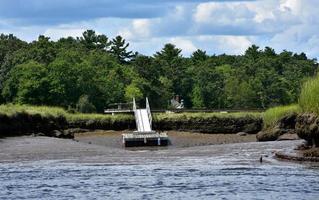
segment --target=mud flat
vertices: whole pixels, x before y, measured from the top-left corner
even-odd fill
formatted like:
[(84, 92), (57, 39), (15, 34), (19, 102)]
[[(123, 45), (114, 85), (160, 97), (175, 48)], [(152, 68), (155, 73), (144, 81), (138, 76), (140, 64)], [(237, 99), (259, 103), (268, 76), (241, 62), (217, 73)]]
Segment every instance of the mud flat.
[[(207, 134), (192, 132), (168, 131), (167, 133), (170, 139), (170, 145), (167, 147), (158, 147), (161, 148), (177, 148), (197, 146), (211, 145), (220, 144), (238, 143), (249, 142), (256, 142), (256, 134), (249, 134), (242, 136), (234, 134)], [(122, 148), (122, 143), (121, 134), (126, 131), (105, 131), (101, 130), (101, 131), (88, 132), (84, 133), (75, 134), (75, 140), (86, 143), (100, 145), (108, 147)]]
[(11, 137), (0, 139), (0, 163), (6, 163), (24, 161), (59, 160), (64, 160), (64, 162), (99, 162), (112, 164), (113, 163), (137, 163), (144, 159), (153, 162), (164, 157), (168, 160), (185, 157), (215, 156), (235, 157), (248, 155), (258, 163), (260, 155), (266, 155), (271, 156), (275, 151), (279, 151), (286, 148), (290, 149), (293, 145), (294, 146), (303, 142), (301, 140), (293, 141), (267, 142), (263, 143), (251, 142), (255, 140), (254, 135), (243, 136), (218, 134), (216, 135), (207, 135), (181, 132), (168, 132), (169, 135), (172, 140), (172, 144), (166, 148), (146, 148), (142, 149), (134, 148), (123, 148), (121, 145), (120, 132), (95, 132), (94, 135), (86, 133), (76, 135), (75, 140), (54, 138), (50, 137), (35, 137), (29, 136)]

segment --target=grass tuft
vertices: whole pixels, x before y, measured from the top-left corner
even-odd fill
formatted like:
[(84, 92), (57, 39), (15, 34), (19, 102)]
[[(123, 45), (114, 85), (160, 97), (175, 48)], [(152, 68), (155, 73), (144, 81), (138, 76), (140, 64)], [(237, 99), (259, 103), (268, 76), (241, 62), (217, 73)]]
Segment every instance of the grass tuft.
[(285, 116), (288, 115), (301, 112), (301, 108), (296, 104), (292, 104), (294, 105), (280, 106), (271, 108), (265, 111), (265, 112), (263, 115), (264, 128), (272, 127), (275, 126), (278, 121)]
[(306, 112), (310, 112), (315, 113), (319, 115), (319, 76), (316, 77), (307, 81), (303, 84), (299, 100), (299, 104), (302, 109), (302, 111)]

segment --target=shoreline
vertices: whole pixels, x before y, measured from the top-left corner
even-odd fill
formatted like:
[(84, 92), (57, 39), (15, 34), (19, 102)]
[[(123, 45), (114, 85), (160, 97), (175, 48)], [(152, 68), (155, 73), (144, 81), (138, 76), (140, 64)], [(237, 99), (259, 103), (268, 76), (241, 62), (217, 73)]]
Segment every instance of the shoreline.
[[(120, 131), (127, 130), (136, 130), (136, 125), (133, 115), (127, 114), (112, 115), (69, 113), (61, 108), (39, 107), (31, 106), (4, 105), (0, 111), (0, 137), (17, 136), (33, 133), (48, 136), (66, 138), (73, 138), (73, 133), (69, 132), (68, 129), (80, 129), (97, 130), (95, 129)], [(236, 113), (157, 113), (153, 114), (153, 129), (160, 131), (171, 131), (169, 130), (209, 133), (213, 134), (218, 133), (232, 133), (245, 132), (250, 134), (254, 134), (258, 132), (262, 129), (262, 120), (261, 113), (242, 112)]]
[(65, 160), (62, 162), (100, 162), (112, 164), (113, 163), (130, 163), (132, 159), (136, 161), (136, 157), (152, 161), (165, 158), (170, 159), (188, 157), (213, 156), (235, 156), (229, 154), (231, 148), (240, 148), (244, 156), (247, 152), (256, 153), (254, 149), (260, 149), (257, 151), (264, 151), (263, 147), (275, 146), (275, 150), (270, 152), (268, 151), (261, 155), (255, 155), (256, 162), (259, 162), (259, 156), (273, 157), (275, 153), (294, 145), (301, 144), (302, 140), (266, 142), (261, 143), (256, 141), (255, 135), (240, 136), (233, 134), (207, 134), (183, 132), (168, 132), (169, 136), (173, 139), (173, 145), (166, 147), (141, 147), (125, 148), (121, 146), (121, 140), (118, 140), (121, 136), (119, 131), (111, 132), (101, 132), (87, 133), (76, 134), (75, 139), (64, 139), (42, 136), (35, 137), (31, 136), (10, 137), (0, 139), (0, 163), (13, 163), (21, 161)]
[(309, 157), (301, 155), (297, 155), (303, 152), (296, 152), (292, 153), (280, 152), (280, 151), (275, 153), (275, 157), (278, 159), (286, 161), (299, 162), (319, 162), (319, 157)]
[[(176, 131), (167, 131), (168, 136), (171, 144), (167, 146), (159, 147), (155, 147), (165, 149), (178, 148), (183, 148), (195, 146), (203, 146), (221, 144), (239, 143), (250, 142), (256, 142), (256, 134), (249, 134), (242, 136), (235, 134), (227, 134), (220, 133), (216, 134), (209, 134), (196, 132)], [(73, 136), (76, 141), (92, 144), (117, 148), (122, 146), (122, 139), (121, 134), (127, 131), (112, 131), (96, 130), (98, 131), (78, 133)], [(129, 149), (133, 149), (138, 147), (134, 147), (132, 148), (126, 148)], [(142, 146), (137, 148), (143, 148)], [(149, 148), (154, 148), (153, 146)]]

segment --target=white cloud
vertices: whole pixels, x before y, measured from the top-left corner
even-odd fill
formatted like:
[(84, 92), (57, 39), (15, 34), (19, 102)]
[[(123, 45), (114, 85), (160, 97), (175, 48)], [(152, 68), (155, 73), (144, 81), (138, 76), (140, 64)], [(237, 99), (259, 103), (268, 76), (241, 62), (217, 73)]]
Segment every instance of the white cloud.
[(223, 51), (228, 52), (232, 54), (242, 54), (248, 47), (252, 45), (252, 43), (247, 37), (243, 36), (218, 36), (217, 39), (218, 37), (219, 48), (225, 50)]
[(145, 37), (149, 37), (150, 35), (150, 20), (146, 19), (135, 19), (137, 20), (133, 20), (132, 24), (133, 28), (133, 30), (138, 36)]
[(196, 39), (198, 43), (198, 46), (203, 49), (208, 50), (209, 53), (218, 54), (226, 53), (229, 54), (234, 54), (238, 55), (239, 54), (243, 54), (247, 48), (253, 44), (252, 39), (246, 36), (235, 36), (223, 35), (219, 35), (217, 36), (198, 36)]
[(260, 23), (268, 19), (273, 20), (277, 17), (275, 17), (274, 8), (275, 8), (277, 3), (278, 3), (278, 0), (268, 0), (266, 4), (264, 1), (261, 1), (246, 3), (247, 8), (255, 13), (255, 15), (253, 18), (255, 22)]
[(180, 20), (183, 19), (187, 11), (185, 7), (180, 5), (179, 6), (175, 6), (175, 8), (173, 12), (171, 13), (170, 14), (172, 18), (172, 19), (176, 20)]
[(280, 10), (284, 12), (286, 11), (290, 11), (295, 14), (296, 14), (300, 13), (301, 9), (301, 3), (303, 3), (299, 0), (280, 0), (280, 4), (279, 6)]
[(127, 27), (123, 28), (119, 30), (118, 35), (120, 35), (129, 40), (142, 40), (150, 37), (151, 35), (151, 27), (150, 29), (151, 24), (151, 20), (147, 19), (134, 19), (136, 20), (132, 20), (131, 24)]
[(44, 33), (44, 35), (49, 37), (53, 40), (57, 40), (61, 38), (62, 37), (70, 37), (68, 36), (76, 37), (80, 37), (82, 34), (86, 29), (82, 28), (78, 28), (60, 27), (54, 27), (47, 29)]
[(268, 41), (268, 45), (269, 45), (279, 50), (283, 50), (284, 49), (289, 50), (293, 50), (300, 53), (301, 52), (305, 52), (312, 57), (314, 57), (318, 56), (319, 48), (319, 36), (317, 32), (318, 29), (319, 31), (319, 26), (317, 26), (316, 30), (314, 27), (310, 27), (306, 25), (301, 25), (297, 26), (294, 26), (284, 31), (277, 34)]
[(197, 47), (191, 42), (193, 41), (184, 38), (178, 37), (174, 37), (176, 38), (171, 38), (169, 42), (176, 45), (176, 47), (182, 49), (184, 54), (188, 55), (197, 50)]
[(224, 24), (239, 23), (243, 22), (247, 20), (251, 20), (253, 13), (247, 6), (246, 3), (224, 2), (210, 2), (206, 3), (202, 3), (197, 6), (193, 17), (195, 22), (199, 23), (212, 24)]

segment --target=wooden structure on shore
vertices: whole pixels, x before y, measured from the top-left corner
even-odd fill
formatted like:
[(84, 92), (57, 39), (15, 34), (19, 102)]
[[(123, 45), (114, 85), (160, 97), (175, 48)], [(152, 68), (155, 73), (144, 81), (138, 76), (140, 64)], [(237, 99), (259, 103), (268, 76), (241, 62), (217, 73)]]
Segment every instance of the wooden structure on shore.
[(153, 130), (152, 129), (152, 117), (148, 100), (148, 98), (146, 98), (146, 108), (144, 109), (137, 109), (135, 100), (133, 97), (133, 110), (135, 118), (136, 123), (137, 131), (132, 132), (128, 133), (124, 133), (122, 136), (123, 140), (123, 143), (125, 147), (139, 146), (167, 146), (168, 144), (168, 137), (166, 133), (159, 133)]

